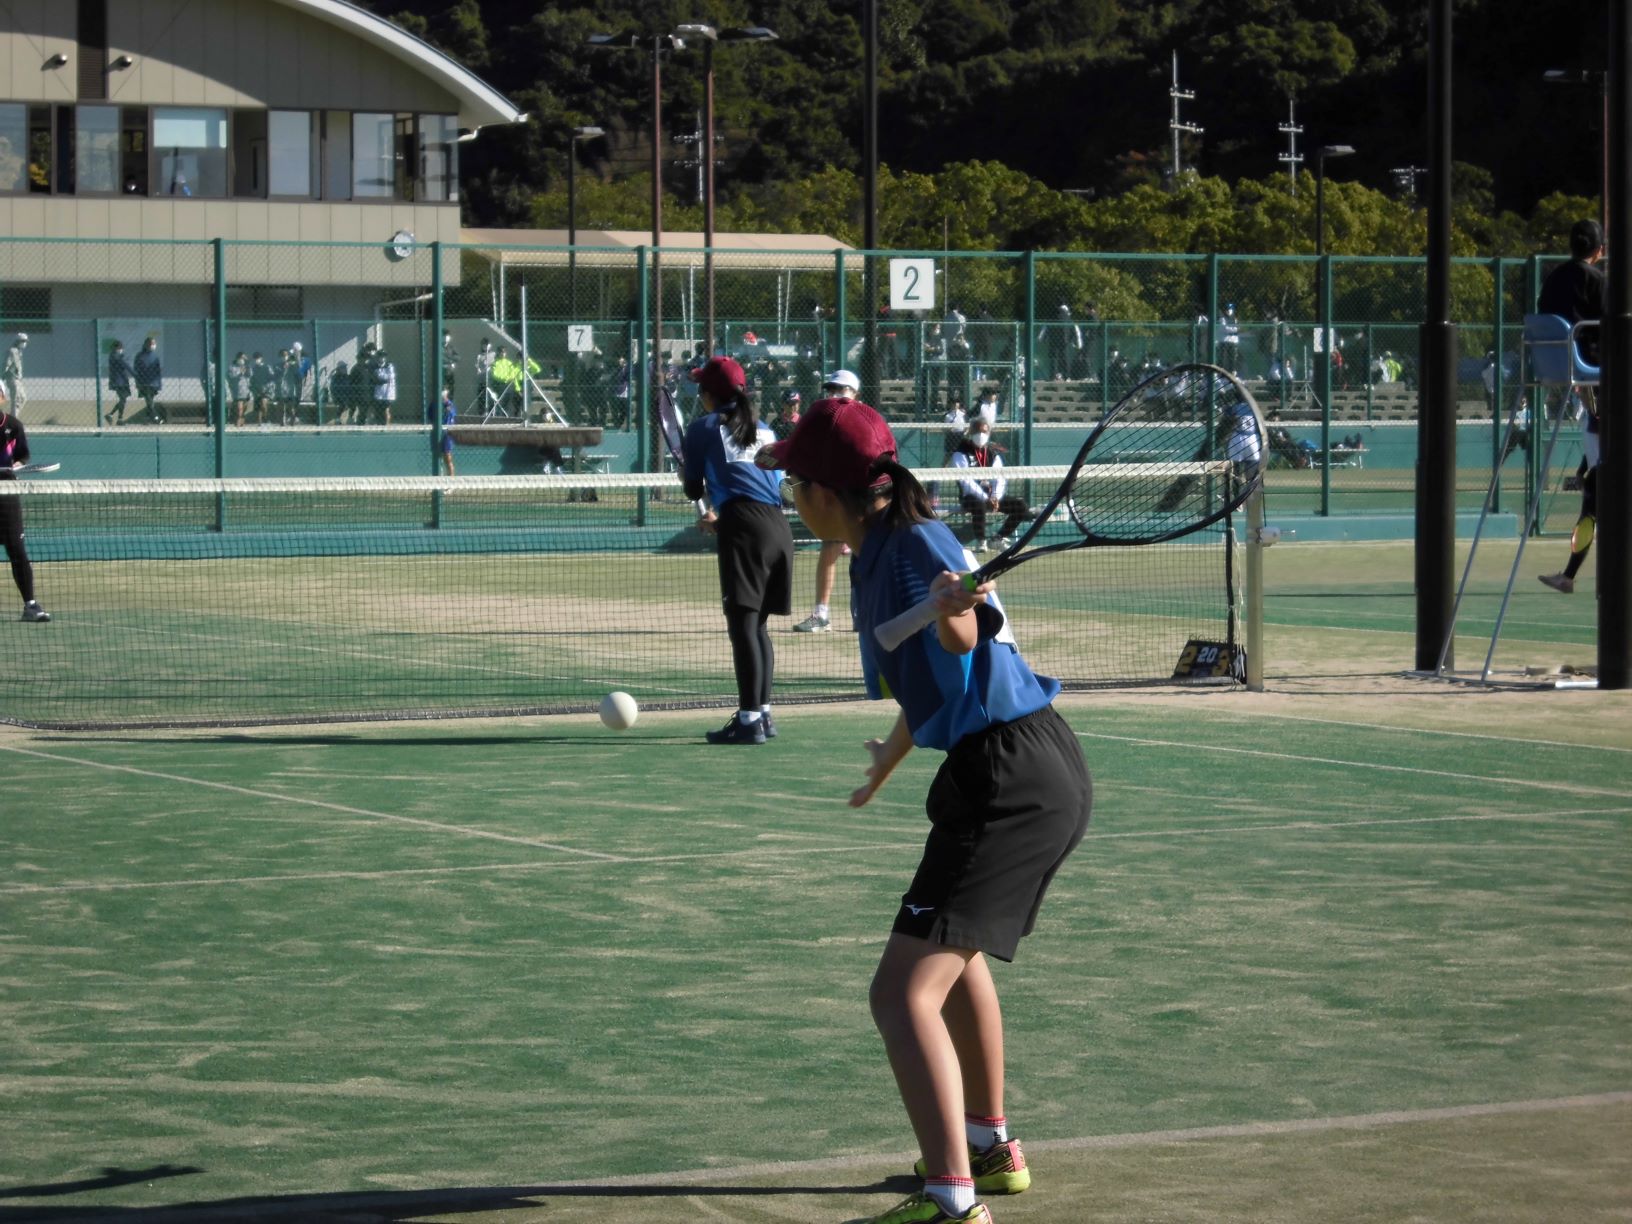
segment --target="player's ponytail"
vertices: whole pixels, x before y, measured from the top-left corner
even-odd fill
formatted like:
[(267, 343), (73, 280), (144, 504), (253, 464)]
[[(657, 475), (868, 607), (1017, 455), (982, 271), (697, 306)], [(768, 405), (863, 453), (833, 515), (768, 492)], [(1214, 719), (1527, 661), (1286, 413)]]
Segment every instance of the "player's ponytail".
[(883, 457), (873, 463), (872, 470), (875, 475), (889, 477), (888, 488), (876, 486), (869, 491), (876, 496), (888, 495), (888, 503), (879, 512), (883, 517), (886, 525), (893, 529), (906, 528), (918, 523), (933, 521), (937, 517), (928, 493), (912, 472), (892, 457)]
[(737, 390), (729, 403), (720, 405), (719, 412), (726, 423), (734, 443), (743, 448), (752, 447), (757, 440), (759, 424), (756, 405), (746, 390)]

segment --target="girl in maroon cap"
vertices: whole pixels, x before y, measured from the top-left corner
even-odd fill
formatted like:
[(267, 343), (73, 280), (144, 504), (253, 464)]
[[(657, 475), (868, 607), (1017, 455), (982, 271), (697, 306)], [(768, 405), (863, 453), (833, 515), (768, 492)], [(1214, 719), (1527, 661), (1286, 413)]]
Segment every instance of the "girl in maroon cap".
[(682, 446), (682, 478), (686, 495), (700, 504), (699, 529), (717, 536), (721, 590), (739, 695), (738, 711), (721, 729), (707, 733), (709, 743), (761, 745), (777, 734), (771, 711), (774, 652), (767, 624), (769, 615), (787, 615), (791, 609), (792, 534), (782, 508), (780, 473), (761, 468), (754, 462), (761, 447), (775, 439), (772, 429), (759, 421), (741, 364), (723, 356), (710, 361), (689, 375), (698, 385), (703, 414), (688, 427)]

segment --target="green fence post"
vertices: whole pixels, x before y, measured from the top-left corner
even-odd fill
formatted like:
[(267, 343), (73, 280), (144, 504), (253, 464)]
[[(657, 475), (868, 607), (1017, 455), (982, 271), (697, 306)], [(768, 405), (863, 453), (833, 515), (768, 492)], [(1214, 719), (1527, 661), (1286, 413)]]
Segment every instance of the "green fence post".
[(1037, 381), (1036, 350), (1037, 321), (1036, 314), (1036, 251), (1028, 248), (1023, 257), (1024, 279), (1024, 342), (1023, 346), (1025, 373), (1024, 419), (1021, 450), (1021, 462), (1029, 465), (1033, 452), (1033, 432)]
[(1371, 373), (1371, 363), (1375, 358), (1373, 323), (1368, 321), (1366, 325), (1366, 338), (1367, 368), (1362, 372), (1364, 384), (1366, 388), (1366, 403), (1365, 418), (1368, 423), (1373, 420), (1374, 406), (1374, 386)]
[[(650, 312), (651, 302), (647, 271), (647, 245), (636, 247), (637, 294), (636, 353), (639, 368), (632, 372), (632, 390), (639, 399), (631, 402), (629, 409), (636, 434), (637, 448), (640, 458), (640, 471), (649, 473), (654, 470), (648, 444), (648, 411), (651, 399)], [(646, 526), (648, 513), (648, 488), (643, 485), (637, 493), (636, 525)]]
[(323, 350), (321, 338), (321, 321), (314, 319), (312, 323), (314, 396), (315, 423), (321, 428), (325, 423), (325, 395), (326, 387), (320, 360)]
[[(432, 260), (431, 279), (432, 306), (431, 365), (435, 372), (429, 382), (433, 392), (429, 409), (432, 427), (430, 471), (436, 477), (441, 460), (443, 441), (443, 367), (441, 345), (444, 324), (443, 309), (443, 294), (442, 245), (440, 241), (430, 243)], [(438, 489), (432, 492), (432, 527), (440, 528), (442, 521), (442, 491)]]
[[(1526, 466), (1526, 491), (1525, 508), (1528, 521), (1533, 523), (1532, 534), (1538, 537), (1545, 533), (1540, 503), (1546, 474), (1542, 468), (1543, 458), (1541, 440), (1550, 430), (1548, 418), (1549, 406), (1545, 392), (1541, 385), (1530, 382), (1529, 370), (1523, 372), (1530, 395), (1530, 417), (1531, 441)], [(1527, 314), (1538, 299), (1541, 281), (1540, 255), (1531, 255), (1526, 272), (1525, 303)], [(1561, 404), (1559, 411), (1564, 411), (1565, 405)]]
[(92, 424), (101, 429), (104, 420), (103, 407), (103, 381), (101, 376), (103, 348), (99, 318), (93, 318), (93, 341), (92, 376), (95, 389), (95, 416)]
[(1317, 273), (1319, 280), (1319, 307), (1316, 325), (1318, 329), (1316, 363), (1318, 379), (1316, 388), (1321, 407), (1321, 451), (1323, 456), (1321, 482), (1320, 514), (1325, 518), (1331, 515), (1331, 353), (1331, 254), (1318, 256)]
[(835, 348), (830, 365), (824, 368), (824, 373), (843, 366), (845, 349), (845, 336), (847, 324), (847, 301), (845, 253), (841, 247), (835, 250), (835, 270), (836, 282), (835, 305)]
[[(226, 358), (227, 294), (225, 240), (218, 237), (212, 241), (214, 268), (214, 293), (213, 310), (216, 348), (218, 389), (224, 390)], [(221, 480), (225, 475), (225, 413), (223, 400), (223, 410), (216, 414), (214, 425), (214, 467), (216, 478)], [(224, 493), (217, 493), (216, 530), (224, 532), (226, 527), (226, 499)]]
[(1219, 255), (1214, 251), (1208, 255), (1207, 262), (1205, 296), (1205, 310), (1208, 321), (1207, 334), (1203, 341), (1206, 363), (1217, 366), (1218, 362), (1217, 339), (1220, 330), (1218, 308), (1219, 292)]

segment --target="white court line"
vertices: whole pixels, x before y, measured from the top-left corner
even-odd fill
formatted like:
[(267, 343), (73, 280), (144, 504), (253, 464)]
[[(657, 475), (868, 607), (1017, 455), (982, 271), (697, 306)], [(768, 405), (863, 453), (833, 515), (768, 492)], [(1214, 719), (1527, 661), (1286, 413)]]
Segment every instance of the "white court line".
[[(1498, 1116), (1526, 1115), (1571, 1109), (1594, 1108), (1632, 1103), (1632, 1090), (1593, 1094), (1455, 1106), (1233, 1124), (1026, 1142), (1032, 1152), (1109, 1150), (1223, 1139), (1287, 1136)], [(906, 1165), (917, 1158), (917, 1152), (888, 1155), (858, 1155), (809, 1161), (768, 1162), (727, 1168), (689, 1170), (559, 1183), (563, 1186), (637, 1186), (659, 1184), (699, 1184), (780, 1175), (818, 1169), (853, 1169)]]
[[(1529, 737), (1516, 737), (1432, 728), (1410, 727), (1354, 721), (1316, 718), (1304, 715), (1265, 711), (1255, 711), (1253, 717), (1265, 717), (1324, 725), (1386, 731), (1415, 735), (1429, 735), (1486, 740), (1500, 743), (1573, 749), (1593, 753), (1607, 752), (1632, 754), (1632, 748), (1537, 739)], [(1233, 712), (1228, 716), (1234, 719), (1240, 717)]]
[[(545, 871), (593, 865), (581, 859), (418, 868), (316, 872), (253, 876), (151, 881), (83, 882), (68, 884), (0, 884), (0, 896), (195, 888), (340, 880), (381, 881), (406, 877), (442, 876), (475, 872), (485, 873)], [(1088, 832), (1083, 841), (1227, 836), (1238, 833), (1293, 831), (1320, 832), (1375, 826), (1551, 820), (1573, 817), (1632, 814), (1632, 808), (1597, 808), (1527, 813), (1460, 814), (1325, 822), (1303, 820), (1282, 823), (1118, 832)], [(685, 854), (605, 856), (614, 863), (634, 866), (749, 858), (760, 854), (769, 857), (865, 853), (884, 851), (915, 852), (922, 848), (922, 840), (831, 846), (760, 845), (736, 850)]]
[(1564, 783), (1509, 778), (1395, 765), (1377, 762), (1345, 760), (1255, 749), (1077, 731), (1078, 737), (1197, 751), (1261, 757), (1310, 764), (1332, 765), (1361, 770), (1410, 774), (1575, 794), (1624, 798), (1625, 790), (1610, 790)]
[(363, 809), (295, 795), (260, 790), (207, 780), (43, 752), (0, 743), (0, 750), (39, 759), (218, 790), (250, 797), (273, 800), (377, 820), (398, 823), (466, 836), (552, 850), (599, 860), (620, 861), (622, 856), (446, 823)]

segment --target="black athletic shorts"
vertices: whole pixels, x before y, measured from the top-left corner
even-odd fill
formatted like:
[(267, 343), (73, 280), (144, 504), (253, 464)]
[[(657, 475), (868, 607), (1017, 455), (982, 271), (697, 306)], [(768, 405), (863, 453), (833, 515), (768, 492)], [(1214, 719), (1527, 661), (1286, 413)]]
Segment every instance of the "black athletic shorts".
[(723, 604), (758, 610), (766, 614), (787, 615), (792, 609), (793, 540), (788, 522), (780, 507), (744, 498), (735, 498), (719, 508), (717, 527), (718, 559)]
[(951, 749), (930, 787), (925, 809), (933, 826), (919, 867), (891, 930), (944, 945), (976, 949), (1005, 961), (1013, 959), (1020, 938), (1032, 931), (1042, 900), (1055, 873), (1086, 832), (1092, 803), (1091, 779), (1076, 735), (1051, 707), (964, 738)]

